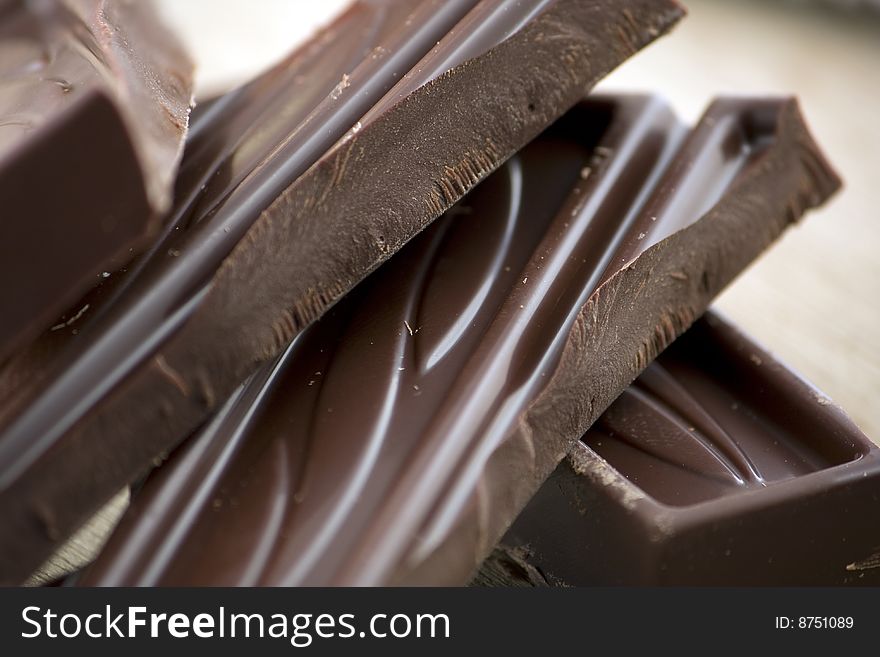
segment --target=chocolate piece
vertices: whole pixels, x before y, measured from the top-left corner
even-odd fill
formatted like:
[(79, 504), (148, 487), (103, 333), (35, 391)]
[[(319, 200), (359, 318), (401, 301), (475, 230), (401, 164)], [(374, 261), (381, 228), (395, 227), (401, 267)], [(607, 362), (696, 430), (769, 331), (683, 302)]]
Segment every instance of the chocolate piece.
[[(146, 2), (115, 2), (107, 0), (63, 0), (56, 2), (28, 2), (12, 0), (0, 6), (0, 215), (0, 281), (0, 364), (63, 313), (100, 279), (102, 272), (111, 271), (125, 263), (158, 226), (158, 219), (169, 207), (172, 181), (182, 149), (191, 99), (191, 66), (174, 40), (160, 27)], [(56, 328), (75, 322), (82, 305), (56, 323)]]
[[(35, 558), (45, 554), (93, 509), (191, 432), (261, 363), (271, 359), (311, 320), (571, 105), (605, 72), (667, 29), (683, 13), (675, 2), (559, 0), (455, 2), (424, 0), (405, 15), (394, 2), (377, 3), (392, 24), (380, 24), (359, 65), (329, 82), (328, 95), (276, 146), (212, 207), (198, 204), (188, 219), (196, 231), (169, 253), (178, 259), (142, 288), (128, 290), (111, 318), (91, 328), (80, 354), (64, 355), (65, 364), (40, 395), (24, 392), (6, 406), (0, 443), (0, 513), (7, 524), (0, 540), (1, 581), (13, 580)], [(279, 111), (297, 116), (300, 97), (290, 88)], [(245, 137), (229, 157), (236, 161), (254, 143)], [(229, 253), (212, 280), (205, 280)], [(455, 24), (456, 10), (465, 17)]]
[[(652, 356), (677, 334), (731, 276), (804, 208), (825, 198), (838, 184), (805, 133), (792, 100), (719, 100), (690, 135), (661, 101), (636, 97), (587, 101), (566, 115), (300, 336), (275, 364), (265, 368), (235, 395), (204, 430), (150, 479), (84, 582), (90, 584), (310, 584), (463, 583), (511, 519), (593, 418)], [(549, 414), (527, 424), (536, 407)], [(476, 496), (482, 500), (481, 513), (471, 514)], [(589, 409), (577, 404), (593, 397)]]
[(711, 314), (668, 348), (607, 411), (586, 434), (533, 499), (503, 539), (505, 546), (530, 546), (525, 561), (543, 573), (568, 584), (703, 585), (877, 585), (880, 538), (880, 450), (860, 432), (838, 407), (734, 328)]

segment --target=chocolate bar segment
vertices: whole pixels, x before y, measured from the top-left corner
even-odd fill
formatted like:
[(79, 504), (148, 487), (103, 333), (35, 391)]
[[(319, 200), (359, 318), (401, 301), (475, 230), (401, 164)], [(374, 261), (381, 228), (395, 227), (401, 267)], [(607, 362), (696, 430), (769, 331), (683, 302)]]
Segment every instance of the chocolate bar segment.
[(526, 553), (523, 562), (550, 580), (575, 585), (877, 585), (880, 528), (875, 520), (880, 509), (880, 450), (825, 396), (719, 317), (709, 314), (662, 354), (593, 426), (535, 496), (502, 540), (506, 552)]
[[(738, 182), (787, 149), (788, 101), (718, 101), (690, 134), (657, 99), (621, 97), (591, 100), (575, 108), (398, 254), (293, 343), (286, 353), (237, 392), (203, 432), (154, 474), (83, 583), (93, 584), (163, 584), (290, 585), (303, 584), (464, 583), (487, 545), (485, 518), (467, 516), (471, 495), (527, 497), (558, 446), (548, 434), (532, 434), (531, 453), (516, 453), (509, 479), (489, 481), (484, 472), (493, 450), (513, 440), (529, 407), (552, 387), (567, 341), (584, 328), (583, 308), (622, 257), (628, 262), (664, 239), (739, 198)], [(644, 280), (646, 298), (670, 280), (677, 286), (696, 276), (693, 251), (712, 248), (708, 242), (693, 242), (687, 261), (673, 258), (676, 276)], [(697, 284), (691, 297), (678, 289), (678, 301), (693, 314), (713, 288)], [(612, 326), (635, 368), (641, 342), (625, 335), (628, 325)], [(648, 301), (635, 295), (615, 301), (654, 313)], [(600, 383), (591, 375), (585, 386), (563, 394), (578, 398)], [(772, 221), (790, 217), (749, 216), (761, 230)], [(735, 230), (762, 233), (740, 217)], [(828, 193), (836, 182), (829, 170), (820, 194)], [(748, 130), (759, 117), (767, 121), (762, 130)], [(798, 159), (789, 152), (787, 167)]]
[[(476, 565), (472, 557), (486, 553), (575, 441), (641, 369), (703, 312), (708, 301), (795, 218), (833, 193), (840, 184), (808, 133), (793, 99), (720, 99), (713, 104), (665, 172), (641, 216), (630, 225), (611, 260), (625, 257), (634, 243), (635, 257), (609, 276), (607, 270), (584, 305), (575, 304), (569, 325), (560, 324), (558, 351), (550, 350), (517, 391), (522, 408), (503, 434), (496, 425), (463, 454), (458, 468), (432, 458), (456, 421), (453, 414), (423, 446), (371, 533), (367, 536), (346, 576), (361, 584), (384, 569), (388, 582), (405, 583), (467, 582)], [(394, 567), (393, 538), (377, 530), (391, 521), (412, 542)], [(726, 184), (705, 185), (704, 170), (692, 164), (710, 165)], [(705, 214), (691, 217), (681, 211), (680, 199), (690, 197)], [(510, 362), (517, 363), (525, 351), (519, 348)], [(652, 223), (664, 227), (651, 234)], [(715, 155), (707, 158), (701, 146)]]
[(56, 319), (56, 329), (78, 321), (83, 305), (57, 319), (106, 273), (123, 266), (158, 228), (159, 217), (170, 205), (173, 178), (182, 151), (191, 100), (191, 65), (173, 38), (158, 23), (146, 1), (137, 3), (91, 0), (65, 0), (57, 2), (28, 2), (13, 0), (0, 6), (0, 214), (0, 278), (7, 283), (0, 287), (0, 364)]
[[(270, 148), (229, 192), (199, 200), (180, 214), (180, 244), (165, 251), (174, 262), (144, 266), (143, 272), (76, 344), (40, 369), (44, 387), (33, 383), (10, 394), (0, 420), (0, 511), (11, 529), (0, 543), (3, 564), (22, 564), (46, 552), (118, 488), (139, 475), (199, 425), (258, 366), (276, 356), (301, 329), (572, 104), (603, 74), (675, 23), (683, 11), (674, 2), (557, 0), (457, 2), (423, 1), (402, 15), (396, 2), (363, 3), (381, 9), (379, 26), (360, 64), (330, 81), (325, 95), (277, 145), (246, 135), (229, 156), (236, 161), (251, 144)], [(291, 117), (299, 116), (300, 98), (292, 87), (283, 93), (278, 110)], [(26, 360), (6, 372), (8, 382), (30, 372)], [(334, 48), (335, 42), (316, 41), (304, 50)], [(465, 16), (455, 23), (454, 10)]]

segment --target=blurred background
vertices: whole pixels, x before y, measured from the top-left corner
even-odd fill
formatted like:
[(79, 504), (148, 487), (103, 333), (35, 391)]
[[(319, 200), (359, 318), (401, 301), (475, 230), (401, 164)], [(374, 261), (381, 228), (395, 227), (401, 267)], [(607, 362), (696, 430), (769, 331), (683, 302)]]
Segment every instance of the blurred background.
[[(720, 94), (796, 94), (818, 141), (845, 180), (846, 188), (821, 211), (811, 213), (723, 294), (715, 306), (838, 402), (875, 441), (880, 442), (880, 259), (877, 254), (880, 243), (880, 25), (880, 0), (683, 0), (690, 14), (673, 33), (643, 51), (602, 83), (599, 89), (648, 91), (664, 95), (684, 118), (695, 122), (711, 97)], [(207, 98), (243, 81), (275, 61), (349, 4), (349, 0), (250, 0), (160, 0), (167, 18), (181, 33), (199, 62), (198, 94)]]

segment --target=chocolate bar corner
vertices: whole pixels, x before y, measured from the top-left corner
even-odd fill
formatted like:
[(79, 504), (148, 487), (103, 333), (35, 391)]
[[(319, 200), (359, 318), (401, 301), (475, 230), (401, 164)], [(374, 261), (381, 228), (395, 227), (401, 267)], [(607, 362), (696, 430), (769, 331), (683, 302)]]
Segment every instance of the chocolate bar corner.
[(787, 586), (878, 585), (877, 555), (880, 544), (880, 450), (825, 396), (728, 323), (711, 313), (663, 353), (615, 402), (575, 446), (513, 524), (487, 569), (491, 572), (507, 562), (510, 549), (528, 554), (521, 560), (553, 582), (570, 585)]

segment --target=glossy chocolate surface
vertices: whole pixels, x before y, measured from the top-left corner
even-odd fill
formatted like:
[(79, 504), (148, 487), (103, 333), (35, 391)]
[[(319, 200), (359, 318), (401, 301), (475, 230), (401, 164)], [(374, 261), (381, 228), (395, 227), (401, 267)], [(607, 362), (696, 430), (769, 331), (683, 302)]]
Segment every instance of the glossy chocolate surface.
[(516, 521), (501, 543), (529, 551), (525, 561), (548, 577), (570, 584), (789, 585), (877, 584), (876, 553), (880, 540), (880, 452), (829, 399), (725, 322), (710, 314), (662, 354), (593, 426)]
[[(47, 336), (1, 375), (0, 391), (8, 408), (22, 405), (21, 382), (41, 388), (27, 396), (40, 398), (22, 432), (46, 436), (59, 421), (58, 413), (76, 405), (84, 385), (106, 388), (133, 367), (125, 358), (147, 340), (154, 346), (182, 321), (179, 312), (200, 290), (265, 207), (320, 154), (320, 143), (326, 148), (346, 132), (366, 108), (392, 86), (397, 76), (421, 56), (427, 42), (434, 43), (473, 2), (452, 2), (425, 24), (440, 2), (357, 2), (332, 25), (259, 79), (196, 111), (176, 189), (177, 200), (158, 240), (126, 271), (116, 273), (82, 300), (90, 309), (71, 330)], [(399, 32), (406, 22), (418, 20), (421, 29), (418, 33)], [(276, 181), (269, 187), (255, 183), (256, 170), (267, 172), (260, 177)], [(345, 103), (336, 88), (346, 76)], [(42, 389), (54, 373), (59, 377), (47, 391)], [(395, 41), (396, 50), (389, 50), (388, 38)], [(88, 339), (76, 337), (88, 330)]]
[(852, 444), (811, 438), (812, 420), (802, 422), (794, 415), (780, 428), (781, 410), (777, 400), (766, 394), (763, 383), (752, 372), (747, 376), (729, 367), (719, 366), (717, 356), (711, 353), (701, 354), (706, 357), (674, 358), (681, 348), (672, 346), (670, 355), (651, 365), (602, 417), (582, 441), (638, 486), (660, 502), (673, 506), (686, 506), (791, 479), (852, 460), (856, 456)]
[[(694, 131), (688, 132), (661, 101), (640, 97), (595, 99), (579, 106), (512, 159), (299, 338), (275, 364), (260, 371), (201, 433), (150, 478), (99, 560), (82, 580), (89, 584), (208, 584), (263, 585), (387, 583), (403, 561), (417, 559), (422, 547), (445, 539), (490, 452), (507, 438), (525, 410), (547, 385), (579, 310), (609, 273), (677, 230), (691, 224), (729, 193), (734, 179), (772, 147), (778, 103), (771, 101), (717, 101)], [(764, 130), (747, 130), (755, 117), (768, 119)], [(476, 548), (463, 542), (457, 548), (465, 553)]]
[(0, 364), (44, 329), (65, 327), (84, 306), (70, 307), (103, 276), (125, 264), (156, 230), (160, 214), (167, 209), (188, 120), (191, 96), (191, 66), (172, 37), (158, 24), (147, 3), (126, 3), (104, 0), (61, 0), (57, 2), (5, 1), (0, 8), (0, 250), (0, 322)]
[(662, 33), (683, 13), (674, 2), (589, 3), (581, 0), (424, 2), (360, 2), (309, 45), (262, 79), (206, 109), (195, 130), (167, 232), (148, 257), (102, 290), (74, 341), (51, 335), (0, 373), (0, 509), (23, 533), (11, 532), (9, 564), (38, 554), (23, 545), (29, 541), (48, 549), (116, 489), (139, 475), (205, 420), (234, 389), (344, 293), (577, 100), (598, 78), (638, 48)]

